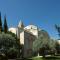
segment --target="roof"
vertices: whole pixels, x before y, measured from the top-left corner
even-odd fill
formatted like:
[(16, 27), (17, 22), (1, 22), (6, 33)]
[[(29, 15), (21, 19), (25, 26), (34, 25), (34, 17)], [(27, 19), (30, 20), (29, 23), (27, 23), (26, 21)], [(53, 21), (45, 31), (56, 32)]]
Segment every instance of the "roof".
[(24, 28), (25, 29), (38, 29), (38, 27), (34, 25), (29, 25)]

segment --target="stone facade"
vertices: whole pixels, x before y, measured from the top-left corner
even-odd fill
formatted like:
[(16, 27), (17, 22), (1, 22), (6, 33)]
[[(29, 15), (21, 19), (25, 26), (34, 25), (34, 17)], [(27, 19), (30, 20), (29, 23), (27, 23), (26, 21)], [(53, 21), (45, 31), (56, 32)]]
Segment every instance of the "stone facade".
[(32, 57), (32, 45), (34, 40), (35, 40), (33, 35), (25, 31), (23, 31), (22, 33), (21, 31), (20, 38), (20, 43), (24, 45), (24, 52), (23, 56), (26, 57)]

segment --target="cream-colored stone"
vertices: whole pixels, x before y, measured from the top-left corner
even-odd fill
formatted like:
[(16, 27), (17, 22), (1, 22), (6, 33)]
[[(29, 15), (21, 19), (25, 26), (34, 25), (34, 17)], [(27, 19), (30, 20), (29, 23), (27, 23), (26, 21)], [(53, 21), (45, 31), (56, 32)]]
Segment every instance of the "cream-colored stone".
[(57, 41), (60, 45), (60, 40), (58, 40)]
[(10, 29), (9, 27), (9, 31), (15, 34), (16, 34), (16, 28), (11, 27)]
[(24, 31), (20, 33), (20, 44), (23, 44), (24, 46)]

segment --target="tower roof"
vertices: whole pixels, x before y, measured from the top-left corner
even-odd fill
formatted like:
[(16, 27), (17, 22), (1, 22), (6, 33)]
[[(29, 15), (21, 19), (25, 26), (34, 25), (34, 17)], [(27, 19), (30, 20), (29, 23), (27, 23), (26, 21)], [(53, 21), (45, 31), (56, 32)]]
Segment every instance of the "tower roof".
[(24, 25), (22, 21), (20, 20), (19, 24), (18, 25), (19, 28), (24, 28)]

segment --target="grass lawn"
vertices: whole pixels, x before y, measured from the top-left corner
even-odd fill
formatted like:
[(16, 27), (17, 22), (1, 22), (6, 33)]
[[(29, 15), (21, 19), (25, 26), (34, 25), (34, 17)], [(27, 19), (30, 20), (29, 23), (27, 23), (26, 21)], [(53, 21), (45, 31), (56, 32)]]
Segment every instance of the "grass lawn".
[(34, 57), (29, 60), (43, 60), (43, 58), (39, 57)]
[(17, 60), (60, 60), (60, 56), (51, 56), (49, 57), (44, 57), (46, 58), (40, 57), (35, 57), (31, 58), (19, 59), (14, 59)]
[(40, 57), (36, 57), (25, 59), (22, 60), (60, 60), (60, 56), (52, 56), (50, 57), (46, 57), (44, 58)]

